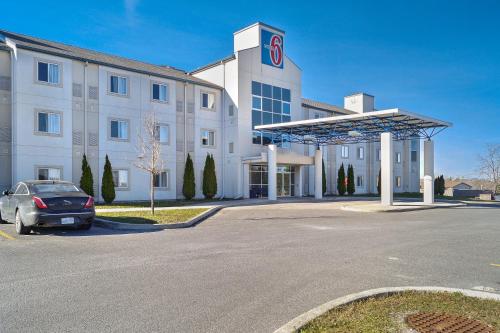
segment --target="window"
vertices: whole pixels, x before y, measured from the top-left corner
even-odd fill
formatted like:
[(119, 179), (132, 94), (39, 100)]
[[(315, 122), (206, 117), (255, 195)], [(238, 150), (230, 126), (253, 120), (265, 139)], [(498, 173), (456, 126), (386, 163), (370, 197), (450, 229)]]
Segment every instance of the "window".
[(356, 182), (356, 186), (359, 187), (363, 187), (363, 176), (357, 176)]
[(229, 105), (228, 109), (228, 113), (229, 117), (233, 117), (234, 115), (234, 105)]
[(319, 119), (320, 118), (320, 114), (316, 113), (314, 115), (314, 119)]
[(396, 186), (396, 187), (400, 188), (398, 187), (401, 187), (401, 178), (400, 176), (396, 176), (395, 180)]
[(214, 147), (215, 145), (215, 131), (211, 130), (202, 130), (201, 136), (201, 140), (202, 146), (207, 147)]
[(37, 180), (61, 180), (61, 170), (60, 168), (46, 167), (40, 167), (38, 168), (37, 169)]
[(168, 144), (169, 142), (169, 125), (159, 124), (155, 126), (155, 139), (161, 143)]
[(167, 84), (153, 83), (152, 86), (152, 97), (153, 101), (166, 102), (168, 102), (168, 86)]
[(364, 159), (364, 147), (358, 147), (357, 150), (357, 158), (361, 160)]
[(411, 160), (412, 162), (416, 162), (417, 160), (417, 151), (411, 151)]
[(61, 135), (61, 114), (57, 112), (49, 112), (41, 111), (37, 113), (37, 132), (49, 134), (54, 135)]
[(396, 163), (401, 163), (401, 154), (400, 152), (396, 152)]
[(381, 161), (381, 149), (377, 149), (377, 161)]
[(341, 146), (341, 157), (344, 158), (349, 158), (349, 147), (344, 145), (345, 146)]
[(115, 183), (115, 188), (120, 189), (128, 188), (129, 186), (128, 174), (128, 170), (122, 169), (112, 170), (113, 179), (114, 185)]
[(167, 188), (169, 187), (168, 180), (168, 171), (163, 171), (153, 177), (153, 186), (156, 188)]
[[(265, 125), (291, 121), (290, 90), (279, 87), (252, 81), (251, 87), (252, 95), (252, 128), (259, 125)], [(254, 132), (252, 139), (252, 143), (257, 144), (268, 144), (272, 140), (262, 139), (262, 133)], [(285, 144), (282, 139), (281, 142), (275, 142), (282, 147)]]
[(59, 85), (60, 81), (60, 65), (58, 64), (47, 62), (38, 61), (37, 68), (37, 80), (40, 82), (49, 83), (47, 84)]
[(129, 124), (127, 120), (110, 120), (110, 137), (111, 139), (124, 140), (128, 140), (128, 132)]
[(228, 151), (229, 149), (229, 153), (234, 153), (234, 144), (235, 143), (231, 142), (229, 144)]
[(203, 108), (210, 109), (214, 109), (215, 107), (215, 95), (212, 93), (201, 92), (201, 107)]
[(123, 95), (127, 95), (128, 93), (128, 81), (127, 77), (115, 75), (111, 75), (109, 76), (110, 80), (109, 84), (110, 84), (109, 88), (109, 92), (114, 94)]

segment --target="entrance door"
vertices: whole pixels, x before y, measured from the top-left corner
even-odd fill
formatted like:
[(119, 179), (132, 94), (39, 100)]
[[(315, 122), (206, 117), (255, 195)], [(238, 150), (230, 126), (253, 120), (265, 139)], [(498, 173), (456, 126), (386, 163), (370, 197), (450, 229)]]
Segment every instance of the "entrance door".
[(294, 195), (294, 171), (295, 171), (293, 166), (278, 166), (277, 171), (277, 196), (285, 197)]

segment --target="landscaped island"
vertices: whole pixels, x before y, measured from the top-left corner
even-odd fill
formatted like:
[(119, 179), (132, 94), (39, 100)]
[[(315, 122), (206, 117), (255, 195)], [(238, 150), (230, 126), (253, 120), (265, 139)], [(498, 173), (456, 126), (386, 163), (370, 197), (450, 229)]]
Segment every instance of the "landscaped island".
[(137, 224), (169, 224), (185, 222), (208, 210), (210, 208), (182, 208), (178, 209), (156, 210), (154, 215), (152, 215), (150, 210), (132, 211), (101, 212), (97, 212), (97, 218), (117, 222)]

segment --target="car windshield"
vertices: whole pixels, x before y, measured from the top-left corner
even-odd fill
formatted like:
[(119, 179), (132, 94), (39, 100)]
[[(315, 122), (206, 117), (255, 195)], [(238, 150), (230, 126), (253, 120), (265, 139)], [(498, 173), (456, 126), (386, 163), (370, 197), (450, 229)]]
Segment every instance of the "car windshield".
[(55, 184), (36, 184), (32, 185), (32, 189), (34, 193), (58, 192), (80, 192), (80, 191), (75, 185), (71, 184), (53, 183)]

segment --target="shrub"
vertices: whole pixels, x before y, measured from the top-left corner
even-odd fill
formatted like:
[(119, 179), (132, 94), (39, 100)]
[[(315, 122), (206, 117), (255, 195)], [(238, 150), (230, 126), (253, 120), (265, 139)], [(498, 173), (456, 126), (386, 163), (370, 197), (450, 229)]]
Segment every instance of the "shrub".
[(322, 191), (323, 195), (325, 194), (327, 190), (326, 177), (325, 167), (324, 160), (322, 160)]
[(347, 191), (349, 195), (353, 195), (355, 192), (354, 173), (354, 169), (352, 165), (349, 165), (348, 168), (347, 187)]
[(343, 195), (344, 195), (346, 191), (346, 187), (345, 180), (346, 180), (345, 176), (345, 172), (343, 162), (340, 167), (338, 172), (337, 185), (338, 194), (342, 196)]
[(91, 169), (87, 161), (86, 155), (84, 153), (82, 161), (82, 173), (80, 181), (80, 188), (87, 194), (93, 197), (94, 195), (93, 181), (93, 177)]
[(215, 163), (212, 155), (208, 154), (205, 161), (205, 165), (203, 173), (203, 193), (206, 199), (212, 199), (216, 195), (217, 191), (217, 181), (216, 176)]
[(193, 163), (189, 153), (188, 153), (185, 165), (185, 168), (183, 182), (183, 193), (184, 197), (188, 200), (191, 200), (195, 195), (195, 179)]
[(379, 173), (377, 184), (377, 191), (380, 196), (381, 194), (381, 170), (380, 168)]
[(116, 196), (115, 189), (115, 185), (113, 180), (112, 167), (108, 157), (108, 155), (106, 155), (105, 159), (105, 163), (102, 180), (101, 191), (102, 198), (104, 199), (105, 203), (110, 204), (113, 202)]

